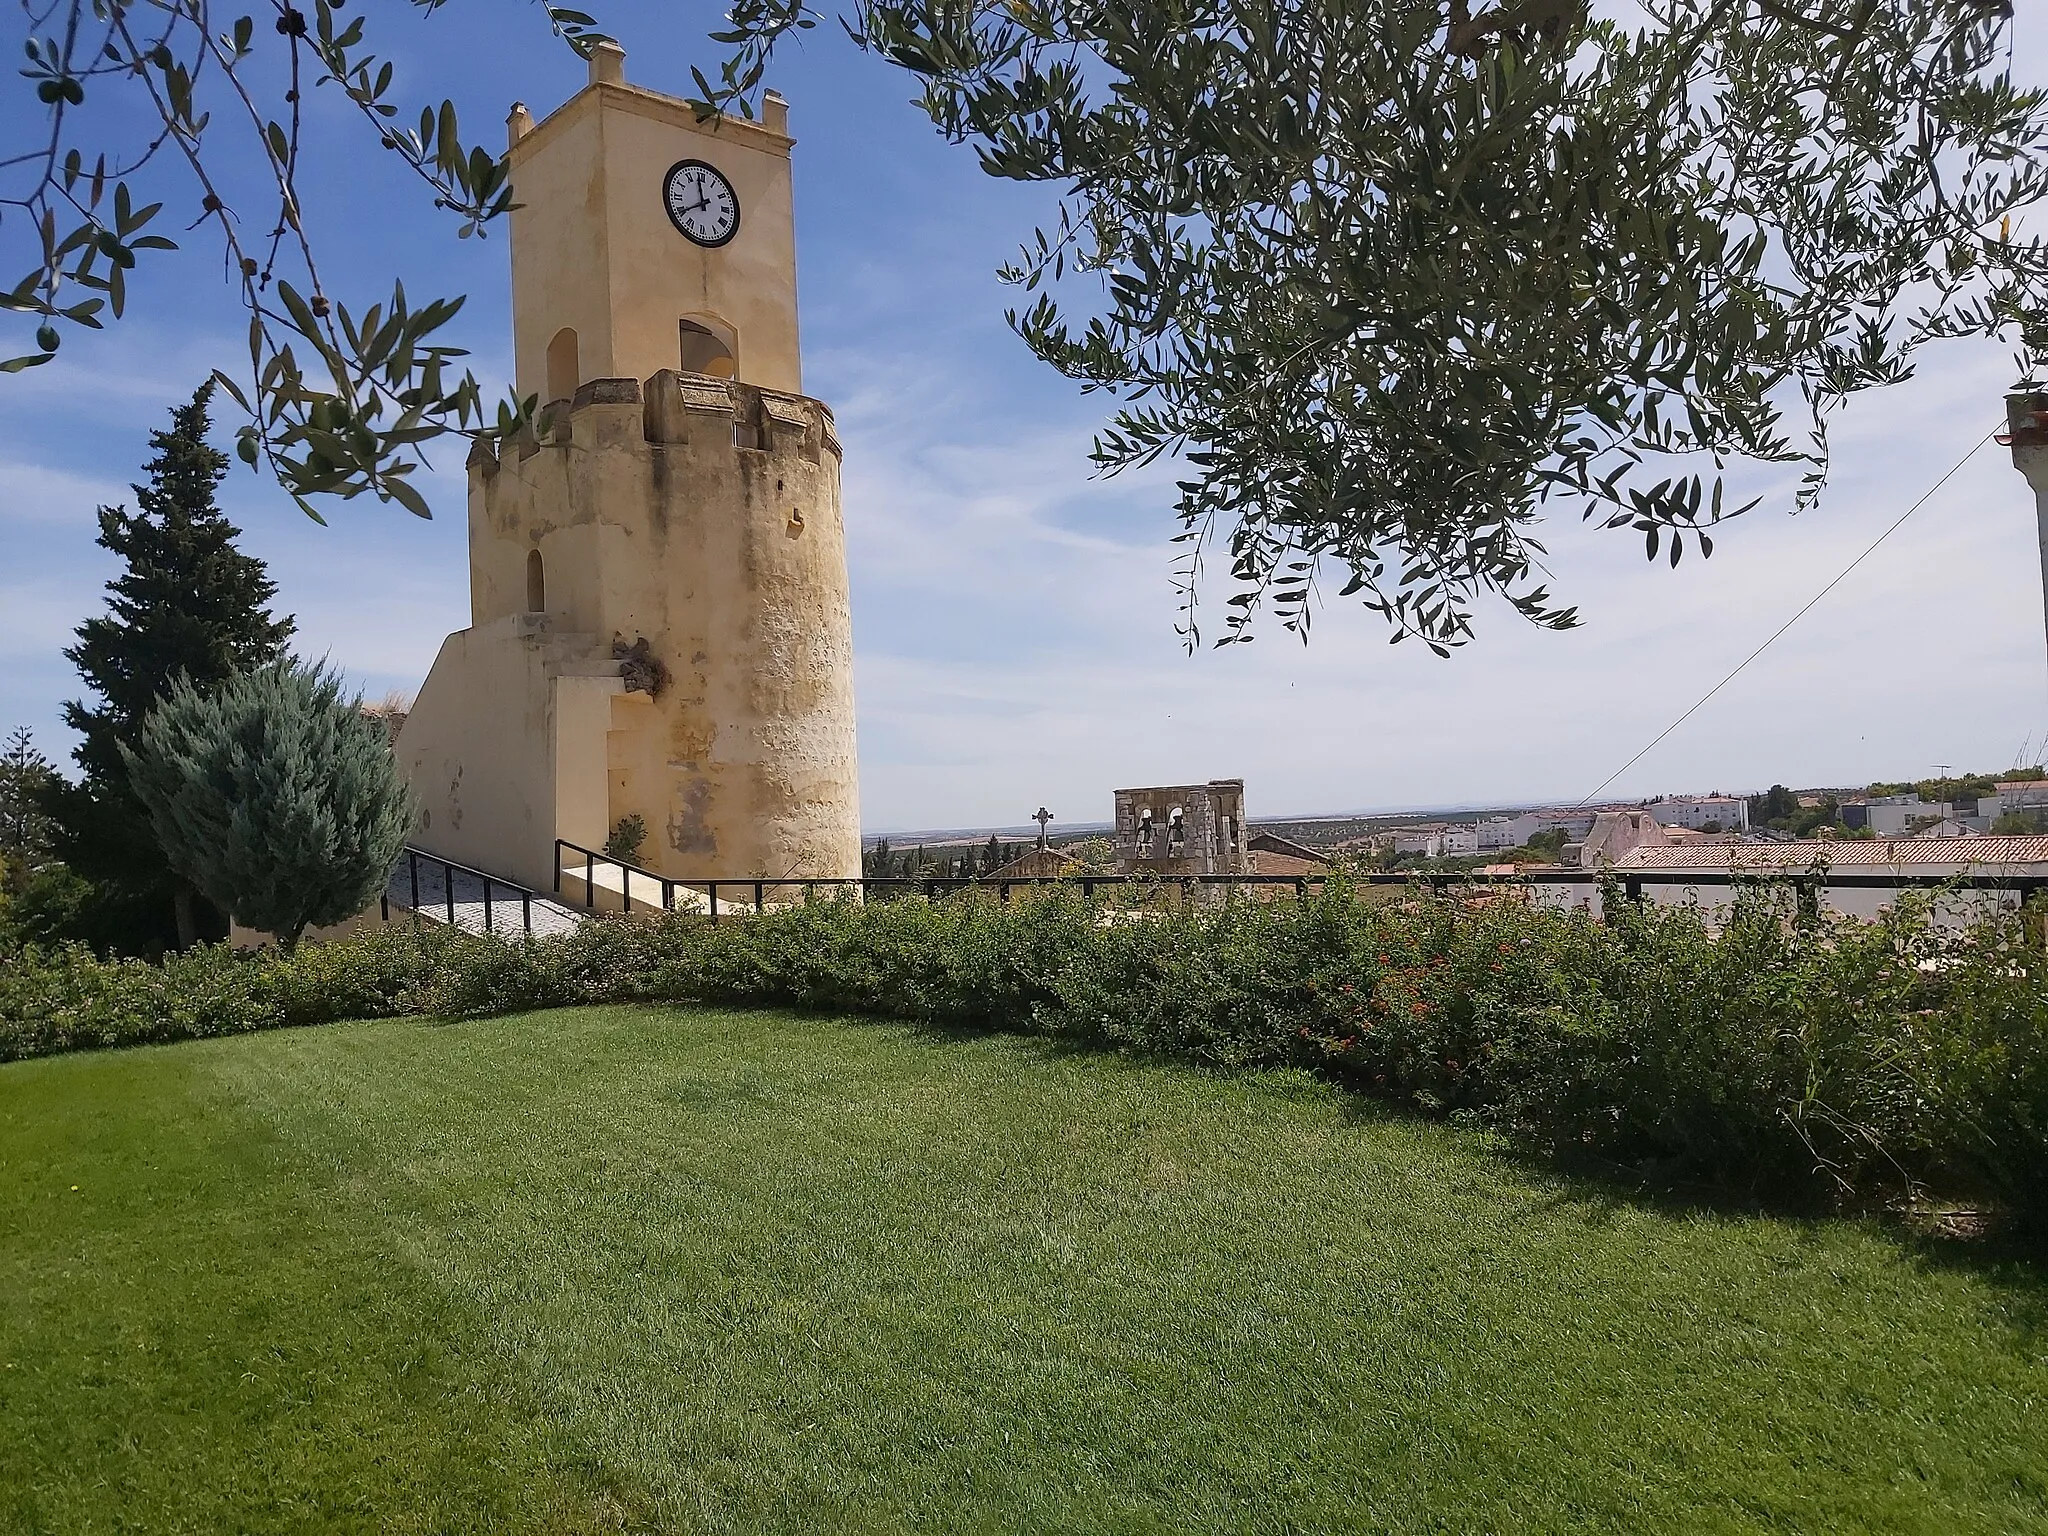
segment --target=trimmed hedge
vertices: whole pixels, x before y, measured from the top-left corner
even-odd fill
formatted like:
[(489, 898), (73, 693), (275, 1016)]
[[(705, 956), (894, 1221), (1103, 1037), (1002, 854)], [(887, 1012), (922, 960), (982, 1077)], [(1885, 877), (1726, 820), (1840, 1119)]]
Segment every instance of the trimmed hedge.
[(1693, 909), (1610, 903), (1608, 922), (1504, 900), (1476, 904), (1450, 896), (1370, 903), (1335, 885), (1309, 900), (1187, 909), (1133, 919), (1056, 890), (1009, 906), (973, 900), (824, 903), (709, 926), (701, 918), (590, 922), (567, 936), (511, 943), (441, 930), (397, 930), (286, 956), (197, 949), (159, 966), (95, 960), (81, 950), (21, 954), (0, 977), (0, 1058), (399, 1013), (476, 1015), (595, 1002), (708, 1002), (864, 1014), (943, 1026), (1041, 1033), (1232, 1069), (1310, 1065), (1377, 1099), (1496, 1127), (1528, 1145), (1775, 1198), (1823, 1203), (1913, 1184), (2025, 1206), (2048, 1206), (2048, 952), (2019, 916), (1944, 937), (1929, 921), (1930, 902), (1909, 896), (1876, 922), (1792, 922), (1781, 892), (1748, 891), (1718, 930)]
[(462, 964), (463, 937), (443, 929), (394, 929), (358, 940), (303, 947), (289, 957), (278, 951), (241, 952), (222, 945), (203, 945), (167, 956), (160, 965), (132, 958), (99, 959), (81, 944), (45, 950), (31, 946), (0, 957), (0, 1061), (94, 1048), (176, 1041), (429, 1010), (429, 991), (437, 979)]

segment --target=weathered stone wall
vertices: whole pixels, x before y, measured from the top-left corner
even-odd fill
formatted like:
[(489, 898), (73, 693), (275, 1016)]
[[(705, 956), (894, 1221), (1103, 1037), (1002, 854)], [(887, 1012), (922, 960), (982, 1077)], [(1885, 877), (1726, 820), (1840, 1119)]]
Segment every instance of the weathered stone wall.
[[(614, 79), (604, 79), (594, 57), (591, 83), (538, 124), (514, 121), (508, 158), (517, 206), (509, 217), (517, 389), (546, 403), (557, 396), (546, 358), (551, 344), (564, 329), (576, 333), (576, 384), (604, 378), (640, 378), (680, 362), (679, 320), (702, 323), (733, 349), (733, 376), (779, 390), (801, 391), (791, 157), (786, 108), (771, 94), (759, 123), (723, 116), (700, 122), (686, 102)], [(686, 240), (671, 226), (662, 198), (667, 169), (684, 156), (713, 162), (735, 188), (743, 215), (731, 243), (708, 251)]]
[[(1148, 873), (1162, 877), (1251, 873), (1244, 826), (1243, 781), (1213, 780), (1205, 784), (1116, 790), (1115, 795), (1115, 845), (1120, 868), (1127, 873)], [(1173, 833), (1175, 811), (1179, 811), (1180, 837), (1176, 842)]]
[(840, 499), (840, 449), (829, 410), (814, 399), (666, 369), (647, 380), (593, 379), (544, 423), (545, 438), (471, 456), (470, 537), (474, 626), (525, 611), (536, 550), (551, 628), (593, 636), (603, 649), (644, 639), (669, 676), (659, 697), (627, 692), (613, 698), (606, 750), (606, 825), (630, 813), (643, 816), (651, 832), (640, 862), (673, 878), (856, 876), (860, 863), (852, 675), (852, 634)]
[(560, 633), (545, 614), (507, 614), (448, 636), (393, 748), (420, 808), (414, 842), (438, 855), (544, 891), (553, 885), (553, 840), (559, 836), (593, 847), (600, 845), (610, 824), (605, 786), (606, 731), (620, 687), (617, 664), (598, 653), (593, 636)]

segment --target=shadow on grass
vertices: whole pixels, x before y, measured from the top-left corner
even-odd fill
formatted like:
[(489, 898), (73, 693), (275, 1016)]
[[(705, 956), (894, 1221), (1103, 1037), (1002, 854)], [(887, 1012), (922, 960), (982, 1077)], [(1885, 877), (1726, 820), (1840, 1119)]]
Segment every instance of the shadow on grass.
[[(1293, 1099), (1310, 1089), (1350, 1123), (1368, 1126), (1427, 1127), (1458, 1136), (1473, 1153), (1498, 1161), (1553, 1193), (1548, 1203), (1574, 1207), (1591, 1222), (1621, 1210), (1650, 1212), (1666, 1218), (1767, 1219), (1811, 1231), (1842, 1220), (1865, 1220), (1929, 1271), (1963, 1273), (1992, 1287), (2006, 1304), (2004, 1310), (2023, 1347), (2048, 1340), (2048, 1223), (2023, 1224), (2005, 1212), (1986, 1212), (1966, 1230), (1932, 1221), (1924, 1211), (1880, 1200), (1846, 1208), (1689, 1177), (1673, 1163), (1628, 1165), (1536, 1145), (1496, 1128), (1378, 1097), (1336, 1074), (1312, 1065), (1234, 1068), (1163, 1050), (1146, 1050), (1110, 1039), (1032, 1030), (991, 1022), (913, 1019), (849, 1009), (715, 1000), (651, 1001), (568, 1005), (659, 1011), (685, 1009), (742, 1014), (777, 1013), (808, 1022), (886, 1031), (900, 1043), (932, 1048), (999, 1039), (1028, 1060), (1056, 1062), (1080, 1060), (1131, 1071), (1165, 1069), (1252, 1081)], [(476, 1020), (421, 1020), (427, 1024), (481, 1022)]]
[[(1555, 1189), (1557, 1204), (1571, 1204), (1596, 1220), (1602, 1211), (1643, 1211), (1674, 1220), (1710, 1216), (1728, 1221), (1766, 1219), (1809, 1233), (1843, 1221), (1866, 1221), (1923, 1270), (1964, 1275), (1997, 1292), (2007, 1323), (2021, 1346), (2032, 1350), (2048, 1340), (2048, 1223), (2003, 1209), (1940, 1212), (1895, 1199), (1866, 1199), (1854, 1205), (1831, 1206), (1683, 1176), (1666, 1164), (1626, 1165), (1590, 1156), (1575, 1156), (1518, 1140), (1503, 1132), (1474, 1128), (1486, 1154)], [(1457, 1126), (1446, 1119), (1367, 1100), (1351, 1111), (1367, 1122), (1401, 1118)]]
[(1234, 1069), (1196, 1062), (1170, 1052), (1138, 1050), (1105, 1040), (1011, 1029), (997, 1025), (918, 1022), (876, 1015), (811, 1014), (865, 1027), (886, 1026), (905, 1042), (939, 1045), (1001, 1037), (1048, 1061), (1089, 1058), (1126, 1064), (1133, 1070), (1163, 1068), (1269, 1080), (1281, 1092), (1287, 1080), (1314, 1082), (1346, 1121), (1365, 1126), (1431, 1126), (1459, 1135), (1477, 1152), (1553, 1189), (1553, 1204), (1574, 1206), (1592, 1220), (1607, 1211), (1644, 1211), (1668, 1218), (1767, 1219), (1807, 1230), (1846, 1220), (1868, 1220), (1903, 1252), (1929, 1271), (1965, 1274), (2000, 1293), (2008, 1321), (2022, 1345), (2032, 1348), (2048, 1340), (2048, 1222), (1997, 1209), (1940, 1213), (1881, 1198), (1845, 1208), (1689, 1177), (1669, 1164), (1628, 1165), (1533, 1145), (1497, 1129), (1375, 1097), (1336, 1075), (1313, 1067)]

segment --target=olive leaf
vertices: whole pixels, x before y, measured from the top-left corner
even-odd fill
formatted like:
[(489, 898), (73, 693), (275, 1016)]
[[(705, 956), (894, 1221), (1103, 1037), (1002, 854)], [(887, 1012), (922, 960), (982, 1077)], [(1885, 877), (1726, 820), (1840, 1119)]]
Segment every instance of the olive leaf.
[[(2009, 6), (1990, 0), (1645, 0), (1626, 23), (1563, 0), (1016, 0), (977, 6), (849, 0), (839, 20), (860, 46), (916, 76), (930, 120), (993, 175), (1057, 187), (1061, 206), (1000, 274), (1026, 296), (1008, 320), (1039, 358), (1117, 404), (1092, 454), (1105, 475), (1165, 460), (1180, 466), (1178, 576), (1188, 643), (1198, 642), (1197, 597), (1218, 576), (1228, 584), (1219, 641), (1246, 640), (1263, 612), (1305, 637), (1324, 580), (1440, 653), (1470, 638), (1477, 601), (1491, 594), (1542, 626), (1578, 622), (1543, 581), (1537, 527), (1548, 502), (1642, 536), (1649, 558), (1712, 553), (1711, 529), (1759, 505), (1753, 482), (1792, 472), (1791, 507), (1810, 506), (1827, 482), (1827, 420), (1851, 395), (1907, 378), (1916, 348), (1938, 337), (2006, 336), (2032, 369), (2048, 334), (2048, 246), (2011, 229), (2048, 191), (2048, 102), (2008, 77)], [(715, 84), (700, 74), (700, 112), (744, 110), (778, 41), (816, 18), (807, 0), (736, 0)]]

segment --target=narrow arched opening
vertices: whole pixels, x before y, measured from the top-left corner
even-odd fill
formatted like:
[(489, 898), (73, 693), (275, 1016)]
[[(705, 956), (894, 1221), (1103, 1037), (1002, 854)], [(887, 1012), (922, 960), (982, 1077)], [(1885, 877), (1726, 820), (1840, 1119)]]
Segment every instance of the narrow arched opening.
[(704, 325), (689, 319), (679, 321), (681, 371), (725, 378), (734, 377), (735, 362), (732, 350), (726, 340)]
[(580, 382), (580, 364), (577, 333), (572, 329), (563, 327), (549, 343), (546, 356), (547, 390), (545, 402), (572, 398)]
[(528, 551), (526, 562), (526, 607), (528, 612), (540, 613), (546, 611), (546, 594), (543, 556), (537, 548)]

